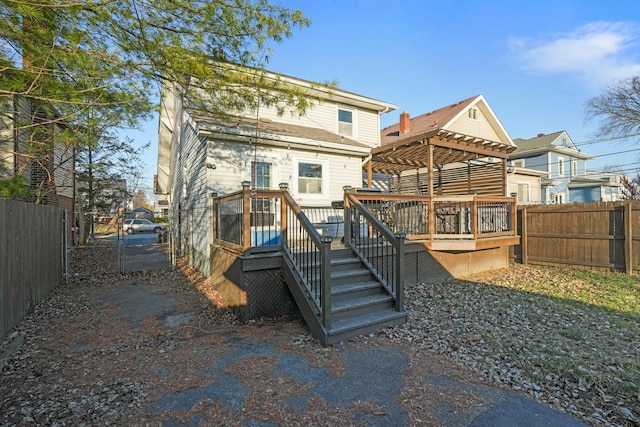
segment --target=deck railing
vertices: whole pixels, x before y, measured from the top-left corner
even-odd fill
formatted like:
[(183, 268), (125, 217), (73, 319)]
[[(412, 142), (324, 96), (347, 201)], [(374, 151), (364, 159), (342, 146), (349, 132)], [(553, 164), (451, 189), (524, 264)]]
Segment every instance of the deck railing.
[(251, 190), (248, 182), (243, 182), (243, 190), (219, 197), (214, 193), (213, 204), (213, 226), (215, 243), (239, 252), (244, 252), (251, 248), (281, 246), (284, 252), (295, 268), (302, 282), (304, 293), (313, 311), (327, 329), (331, 328), (330, 305), (330, 292), (331, 236), (323, 236), (288, 192), (286, 184), (281, 185), (280, 190)]
[(354, 197), (393, 232), (405, 232), (408, 239), (423, 240), (450, 239), (482, 239), (491, 237), (514, 236), (516, 232), (514, 224), (516, 204), (515, 197), (492, 197), (472, 195), (434, 196), (424, 196), (359, 192), (351, 191)]
[(344, 241), (367, 266), (377, 279), (395, 299), (395, 308), (398, 312), (404, 309), (404, 288), (403, 284), (404, 264), (404, 240), (406, 236), (405, 232), (394, 232), (365, 206), (353, 193), (345, 192), (344, 203), (346, 221), (345, 226)]

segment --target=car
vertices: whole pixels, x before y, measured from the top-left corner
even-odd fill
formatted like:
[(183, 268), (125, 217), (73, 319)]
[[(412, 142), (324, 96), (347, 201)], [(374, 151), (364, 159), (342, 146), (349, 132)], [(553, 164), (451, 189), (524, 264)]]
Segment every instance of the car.
[(128, 234), (148, 232), (153, 232), (158, 233), (164, 229), (163, 225), (155, 223), (147, 219), (126, 219), (123, 225), (123, 231)]

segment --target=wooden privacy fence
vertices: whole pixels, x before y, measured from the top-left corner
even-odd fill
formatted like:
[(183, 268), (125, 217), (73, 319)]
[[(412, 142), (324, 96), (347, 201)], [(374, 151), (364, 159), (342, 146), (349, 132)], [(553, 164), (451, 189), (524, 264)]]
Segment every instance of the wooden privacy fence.
[(623, 271), (629, 274), (638, 274), (640, 270), (640, 202), (634, 201), (602, 202), (596, 203), (529, 206), (519, 206), (517, 210), (517, 231), (521, 238), (521, 244), (512, 247), (511, 254), (512, 258), (524, 264), (553, 265), (603, 270)]
[(66, 256), (65, 211), (59, 208), (9, 200), (0, 200), (0, 339), (6, 335), (29, 313), (48, 296), (52, 289), (62, 282), (66, 269)]

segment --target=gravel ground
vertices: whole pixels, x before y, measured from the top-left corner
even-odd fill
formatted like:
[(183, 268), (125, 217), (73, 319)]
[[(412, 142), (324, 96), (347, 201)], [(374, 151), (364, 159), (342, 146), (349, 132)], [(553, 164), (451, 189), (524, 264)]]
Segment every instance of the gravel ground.
[(492, 272), (461, 280), (432, 284), (423, 284), (407, 289), (405, 300), (409, 310), (409, 321), (405, 324), (380, 333), (394, 342), (409, 342), (412, 346), (445, 356), (448, 360), (479, 372), (488, 383), (503, 385), (525, 393), (539, 402), (548, 404), (592, 425), (617, 426), (639, 426), (640, 420), (640, 316), (519, 290), (516, 286), (524, 277), (529, 289), (536, 289), (536, 283), (578, 286), (582, 285), (565, 277), (567, 270), (512, 264), (509, 269)]
[[(0, 425), (158, 425), (146, 412), (149, 404), (169, 389), (210, 381), (199, 373), (205, 362), (194, 344), (230, 331), (252, 341), (268, 333), (279, 348), (305, 356), (319, 366), (329, 366), (336, 376), (344, 367), (336, 349), (323, 349), (308, 333), (300, 320), (269, 319), (240, 326), (224, 302), (199, 274), (183, 265), (181, 271), (123, 275), (117, 274), (109, 247), (73, 251), (71, 258), (72, 280), (59, 288), (15, 329), (14, 334), (26, 337), (22, 348), (7, 362), (0, 377)], [(340, 344), (342, 349), (401, 346), (407, 354), (411, 371), (405, 378), (402, 404), (409, 414), (411, 424), (432, 425), (428, 408), (431, 391), (412, 379), (432, 371), (471, 383), (480, 383), (515, 390), (591, 424), (606, 426), (640, 426), (640, 380), (623, 374), (639, 371), (640, 322), (638, 318), (588, 305), (582, 305), (517, 290), (509, 286), (515, 277), (530, 276), (532, 280), (558, 280), (557, 271), (514, 265), (510, 269), (459, 281), (413, 286), (405, 290), (409, 319), (406, 324)], [(125, 322), (96, 315), (97, 294), (109, 294), (111, 285), (129, 281), (151, 286), (162, 284), (163, 293), (179, 301), (194, 317), (189, 328), (173, 328), (170, 333), (158, 327), (152, 319), (140, 319), (148, 332), (136, 335)], [(147, 369), (172, 354), (171, 363), (180, 366), (180, 379), (168, 375), (161, 381)], [(252, 373), (238, 364), (237, 377), (256, 382), (271, 369), (267, 360)], [(296, 384), (280, 383), (269, 384), (269, 393), (283, 393)], [(216, 407), (221, 424), (233, 423), (233, 416)], [(449, 403), (467, 407), (476, 404), (477, 398), (470, 394), (462, 401)], [(269, 401), (268, 396), (252, 395), (256, 410)], [(370, 401), (344, 411), (374, 411)], [(327, 416), (326, 402), (315, 402), (323, 416)], [(279, 414), (284, 426), (292, 414)], [(218, 351), (209, 344), (208, 356)], [(336, 426), (343, 415), (335, 412)]]

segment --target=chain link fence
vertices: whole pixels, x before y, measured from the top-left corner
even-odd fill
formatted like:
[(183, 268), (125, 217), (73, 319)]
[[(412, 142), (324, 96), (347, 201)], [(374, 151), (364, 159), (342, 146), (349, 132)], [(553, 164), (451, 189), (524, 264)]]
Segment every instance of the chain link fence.
[(170, 269), (169, 249), (167, 241), (168, 232), (165, 225), (153, 222), (149, 219), (133, 218), (128, 218), (125, 212), (124, 219), (117, 221), (116, 237), (118, 266), (121, 273)]

